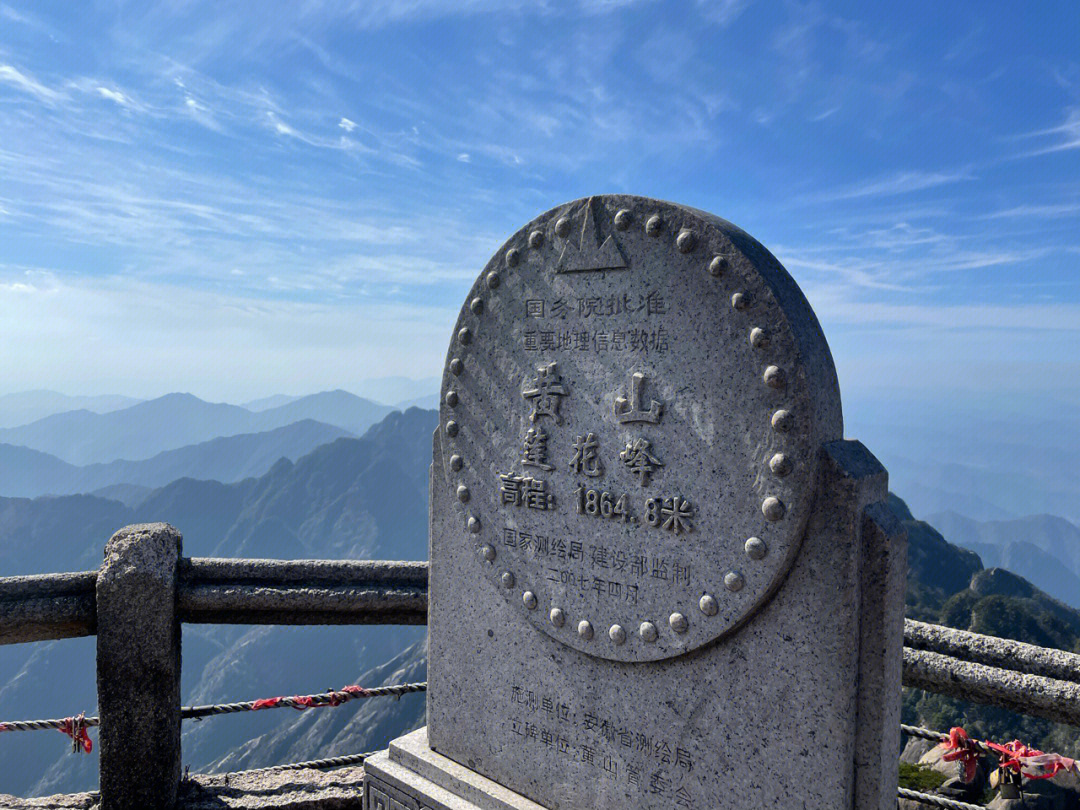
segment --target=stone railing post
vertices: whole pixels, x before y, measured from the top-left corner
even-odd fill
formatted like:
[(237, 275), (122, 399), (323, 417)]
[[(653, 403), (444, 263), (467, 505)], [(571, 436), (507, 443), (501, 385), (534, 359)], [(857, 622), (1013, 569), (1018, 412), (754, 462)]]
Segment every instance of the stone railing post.
[(125, 526), (108, 541), (96, 585), (97, 619), (97, 684), (98, 688), (101, 810), (171, 809), (176, 805), (181, 768), (180, 735), (180, 687), (181, 639), (177, 608), (177, 567), (182, 541), (180, 533), (166, 523)]

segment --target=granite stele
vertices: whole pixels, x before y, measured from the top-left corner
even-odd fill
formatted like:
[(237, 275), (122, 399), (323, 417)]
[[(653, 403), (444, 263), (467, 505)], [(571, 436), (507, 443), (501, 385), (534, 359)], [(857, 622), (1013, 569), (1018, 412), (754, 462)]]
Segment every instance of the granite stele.
[(561, 205), (520, 229), (495, 255), (471, 289), (455, 328), (446, 359), (431, 472), (428, 726), (396, 741), (367, 761), (367, 810), (541, 810), (812, 808), (816, 810), (883, 810), (896, 804), (906, 537), (886, 504), (887, 472), (859, 442), (843, 441), (840, 397), (832, 357), (814, 314), (792, 278), (762, 244), (722, 219), (683, 206), (639, 197), (608, 194)]

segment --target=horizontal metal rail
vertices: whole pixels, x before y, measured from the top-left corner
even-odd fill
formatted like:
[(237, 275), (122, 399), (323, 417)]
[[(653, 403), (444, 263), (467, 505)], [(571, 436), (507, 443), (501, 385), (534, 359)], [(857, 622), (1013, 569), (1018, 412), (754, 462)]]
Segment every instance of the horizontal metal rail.
[[(181, 621), (192, 623), (301, 625), (422, 624), (427, 622), (428, 563), (420, 562), (229, 559), (197, 558), (179, 560), (176, 604)], [(1080, 655), (906, 619), (903, 670), (903, 685), (1080, 726)], [(96, 571), (77, 573), (0, 578), (0, 644), (87, 636), (96, 632)]]
[(182, 621), (192, 623), (306, 625), (314, 624), (425, 624), (427, 620), (427, 590), (428, 566), (425, 562), (300, 560), (296, 561), (195, 558), (181, 562), (178, 592), (178, 607)]
[(933, 652), (968, 661), (1039, 676), (1080, 683), (1080, 655), (1063, 651), (942, 626), (906, 619), (904, 633), (905, 647)]
[[(196, 558), (180, 560), (177, 599), (181, 621), (192, 623), (306, 625), (400, 624), (411, 625), (427, 623), (427, 562), (222, 559)], [(0, 645), (93, 635), (96, 631), (96, 571), (0, 578)]]
[(93, 635), (96, 631), (96, 605), (95, 592), (97, 571), (51, 574), (0, 578), (0, 644), (34, 642)]
[(1080, 726), (1080, 684), (957, 659), (943, 654), (922, 650), (915, 650), (905, 647), (903, 651), (903, 685), (963, 700), (995, 706), (1061, 723)]

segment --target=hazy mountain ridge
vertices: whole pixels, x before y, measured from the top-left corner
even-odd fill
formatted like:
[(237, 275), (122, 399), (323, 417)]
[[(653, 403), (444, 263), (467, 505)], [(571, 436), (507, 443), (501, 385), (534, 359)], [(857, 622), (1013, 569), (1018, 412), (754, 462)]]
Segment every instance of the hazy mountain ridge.
[(47, 453), (73, 465), (105, 463), (119, 459), (135, 461), (148, 459), (162, 452), (200, 443), (217, 438), (270, 431), (308, 418), (359, 435), (393, 409), (340, 390), (307, 396), (257, 413), (235, 405), (205, 402), (189, 394), (170, 394), (120, 410), (99, 414), (84, 410), (55, 414), (19, 427), (0, 430), (0, 443), (21, 446)]
[(944, 512), (928, 517), (957, 544), (977, 551), (988, 565), (999, 565), (1025, 577), (1042, 589), (1080, 609), (1080, 528), (1064, 518), (1046, 514), (1034, 515), (1008, 520), (978, 521), (954, 512)]
[[(137, 508), (87, 495), (26, 499), (0, 498), (0, 568), (6, 575), (87, 569), (98, 566), (106, 539), (123, 524), (165, 519), (183, 531), (185, 555), (342, 558), (425, 559), (427, 555), (427, 472), (437, 413), (417, 410), (392, 413), (363, 437), (339, 439), (293, 462), (280, 461), (265, 475), (231, 484), (185, 478), (151, 492)], [(184, 626), (182, 692), (185, 703), (222, 701), (311, 692), (352, 682), (359, 676), (376, 678), (378, 670), (424, 637), (423, 627), (261, 627)], [(95, 710), (94, 638), (37, 644), (0, 647), (0, 718), (54, 717)], [(74, 757), (61, 736), (43, 732), (0, 741), (0, 782), (3, 792), (38, 795), (89, 788), (96, 783), (97, 755)], [(185, 723), (184, 762), (197, 771), (241, 748), (251, 739), (289, 726), (298, 716), (284, 709)], [(422, 696), (359, 707), (366, 717), (381, 717), (386, 737), (405, 730)], [(337, 712), (345, 725), (356, 716), (357, 706), (323, 711)], [(288, 742), (298, 752), (302, 743)]]
[[(106, 537), (122, 525), (148, 520), (168, 520), (183, 531), (186, 555), (350, 558), (425, 559), (427, 551), (427, 479), (435, 411), (392, 412), (359, 439), (345, 438), (321, 446), (294, 462), (280, 460), (264, 475), (230, 484), (185, 478), (147, 493), (136, 508), (89, 495), (28, 499), (0, 498), (0, 569), (6, 574), (95, 568)], [(366, 685), (425, 678), (424, 628), (186, 626), (184, 632), (184, 703), (232, 700), (314, 691), (358, 681)], [(1061, 648), (1080, 650), (1080, 613), (1042, 593), (1029, 582), (1002, 569), (985, 569), (978, 555), (950, 543), (928, 523), (915, 520), (902, 500), (891, 499), (909, 531), (908, 616)], [(303, 713), (281, 710), (216, 718), (184, 725), (184, 761), (196, 771), (252, 767), (382, 747), (392, 737), (423, 723), (423, 698), (408, 697)], [(94, 639), (77, 640), (0, 648), (0, 718), (56, 716), (94, 710)], [(73, 758), (62, 738), (43, 733), (23, 735), (17, 746), (1, 738), (0, 781), (5, 792), (41, 794), (85, 788), (96, 783), (96, 756)], [(1077, 752), (1075, 730), (909, 690), (905, 694), (905, 721), (942, 728), (958, 723), (985, 737), (1019, 737), (1068, 754)]]
[(0, 495), (11, 497), (29, 497), (90, 492), (120, 484), (129, 484), (147, 488), (159, 487), (183, 477), (193, 477), (230, 483), (249, 477), (262, 475), (280, 458), (296, 459), (324, 443), (354, 435), (339, 427), (305, 419), (282, 427), (260, 433), (220, 437), (201, 443), (163, 452), (142, 461), (121, 460), (77, 467), (43, 452), (14, 445), (0, 444)]
[(104, 413), (132, 406), (144, 400), (120, 395), (70, 396), (58, 392), (46, 390), (37, 390), (0, 395), (0, 428), (8, 428), (20, 426), (56, 413), (80, 410), (85, 410), (97, 413)]

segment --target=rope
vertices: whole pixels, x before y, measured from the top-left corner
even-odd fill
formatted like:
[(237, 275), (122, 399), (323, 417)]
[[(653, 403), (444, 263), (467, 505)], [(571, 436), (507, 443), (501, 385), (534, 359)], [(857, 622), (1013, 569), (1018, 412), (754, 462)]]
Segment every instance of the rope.
[(376, 752), (348, 755), (288, 764), (272, 766), (254, 770), (269, 771), (311, 769), (318, 769), (322, 770), (362, 764), (368, 757), (372, 756)]
[(954, 800), (940, 796), (923, 793), (903, 788), (898, 788), (898, 798), (912, 800), (928, 806), (943, 808), (947, 810), (986, 810), (981, 806)]
[(393, 696), (399, 698), (405, 694), (427, 691), (427, 682), (422, 682), (371, 688), (367, 689), (357, 686), (349, 686), (337, 691), (331, 690), (321, 694), (303, 696), (279, 697), (234, 703), (181, 708), (181, 717), (185, 719), (198, 719), (208, 716), (274, 708), (289, 707), (300, 710), (328, 706), (337, 706), (352, 700), (373, 697)]
[[(301, 710), (309, 708), (334, 707), (352, 700), (389, 696), (398, 698), (406, 694), (427, 691), (427, 682), (421, 682), (369, 688), (354, 685), (312, 695), (285, 696), (234, 703), (187, 707), (182, 707), (180, 711), (182, 719), (199, 719), (208, 716), (274, 708), (289, 707)], [(100, 726), (100, 718), (79, 715), (60, 719), (52, 719), (21, 721), (7, 721), (0, 724), (0, 732), (23, 731), (53, 729), (61, 731), (72, 738), (75, 750), (91, 751), (92, 745), (85, 729)], [(293, 767), (318, 767), (302, 763)], [(337, 764), (324, 767), (339, 767)]]
[[(949, 741), (950, 735), (920, 727), (901, 724), (901, 731), (905, 734), (935, 742), (940, 743)], [(966, 741), (967, 745), (983, 754), (997, 756), (997, 752), (985, 743), (969, 737)]]
[[(62, 730), (75, 719), (70, 718), (27, 721), (8, 721), (0, 724), (0, 732), (11, 731), (22, 731), (51, 729)], [(94, 727), (99, 725), (99, 717), (85, 717), (82, 724), (86, 727)]]

